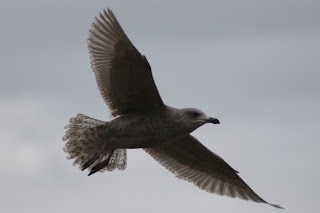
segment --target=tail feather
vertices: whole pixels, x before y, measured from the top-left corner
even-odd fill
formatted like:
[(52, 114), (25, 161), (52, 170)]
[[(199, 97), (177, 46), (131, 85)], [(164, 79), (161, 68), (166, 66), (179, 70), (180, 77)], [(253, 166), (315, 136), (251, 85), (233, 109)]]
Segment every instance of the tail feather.
[[(108, 150), (107, 147), (104, 147), (104, 142), (100, 136), (106, 126), (106, 122), (91, 118), (87, 116), (82, 114), (78, 114), (77, 116), (70, 119), (70, 123), (65, 127), (67, 130), (64, 137), (63, 136), (63, 141), (67, 141), (63, 150), (68, 154), (67, 159), (75, 159), (73, 165), (79, 165), (80, 170), (84, 164), (93, 157), (98, 154), (99, 156), (95, 162), (87, 168), (91, 171), (93, 167), (102, 162), (105, 161), (112, 150)], [(126, 149), (116, 149), (112, 155), (108, 164), (105, 168), (101, 169), (100, 172), (107, 171), (105, 170), (112, 171), (115, 169), (123, 170), (126, 168), (127, 160), (126, 153)]]

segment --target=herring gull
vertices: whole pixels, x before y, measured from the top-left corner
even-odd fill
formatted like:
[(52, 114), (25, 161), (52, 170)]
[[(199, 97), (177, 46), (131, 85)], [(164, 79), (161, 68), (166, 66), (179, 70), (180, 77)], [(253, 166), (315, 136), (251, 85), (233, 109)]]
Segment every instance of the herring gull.
[(163, 166), (173, 173), (176, 177), (191, 182), (200, 188), (208, 192), (268, 204), (277, 208), (283, 208), (278, 205), (268, 203), (260, 197), (238, 176), (237, 172), (220, 157), (209, 150), (194, 137), (189, 134), (206, 123), (220, 124), (219, 120), (208, 116), (202, 110), (191, 108), (177, 109), (164, 104), (154, 82), (150, 66), (145, 56), (140, 54), (128, 38), (118, 22), (113, 12), (109, 9), (103, 11), (95, 20), (89, 32), (88, 45), (91, 57), (91, 64), (101, 95), (109, 108), (114, 119), (108, 122), (102, 121), (80, 114), (70, 119), (70, 124), (66, 126), (67, 131), (62, 140), (66, 141), (64, 150), (68, 155), (68, 159), (74, 159), (74, 165), (79, 165), (82, 170), (88, 169), (91, 175), (97, 172), (110, 171), (117, 169), (122, 170), (126, 168), (126, 149), (142, 148)]

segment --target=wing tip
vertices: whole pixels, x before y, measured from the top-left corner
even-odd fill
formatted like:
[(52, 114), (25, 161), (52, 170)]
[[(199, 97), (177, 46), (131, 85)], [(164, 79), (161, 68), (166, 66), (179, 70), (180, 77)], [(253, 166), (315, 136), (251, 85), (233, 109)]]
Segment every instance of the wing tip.
[(274, 204), (268, 203), (269, 205), (279, 209), (283, 209), (285, 208), (277, 204)]

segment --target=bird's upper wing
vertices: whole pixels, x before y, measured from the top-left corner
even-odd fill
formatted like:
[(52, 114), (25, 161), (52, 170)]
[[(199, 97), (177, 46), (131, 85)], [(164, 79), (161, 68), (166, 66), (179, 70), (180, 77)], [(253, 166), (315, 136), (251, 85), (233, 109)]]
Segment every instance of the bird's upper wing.
[[(176, 177), (190, 181), (200, 188), (206, 190), (207, 192), (214, 193), (221, 195), (226, 195), (232, 197), (238, 197), (247, 200), (269, 204), (261, 198), (236, 174), (237, 172), (232, 168), (220, 157), (212, 152), (199, 142), (197, 139), (190, 135), (173, 143), (167, 143), (155, 148), (149, 148), (143, 149), (163, 166), (176, 175)], [(273, 207), (281, 208), (279, 205), (271, 204)]]
[(127, 37), (117, 20), (112, 11), (109, 8), (107, 12), (104, 10), (92, 25), (89, 33), (88, 46), (91, 57), (91, 63), (98, 85), (99, 89), (104, 100), (111, 110), (114, 116), (132, 112), (144, 112), (154, 110), (164, 106), (153, 79), (150, 66), (146, 58), (140, 54)]

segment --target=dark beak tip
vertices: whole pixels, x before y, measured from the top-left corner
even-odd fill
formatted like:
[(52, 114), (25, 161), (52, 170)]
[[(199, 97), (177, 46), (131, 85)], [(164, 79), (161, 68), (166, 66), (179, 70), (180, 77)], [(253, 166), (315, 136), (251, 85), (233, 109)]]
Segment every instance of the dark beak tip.
[(215, 120), (211, 123), (216, 124), (220, 124), (220, 121), (217, 119), (213, 119)]
[(210, 118), (209, 117), (208, 122), (215, 124), (220, 124), (220, 121), (218, 119), (214, 118)]

